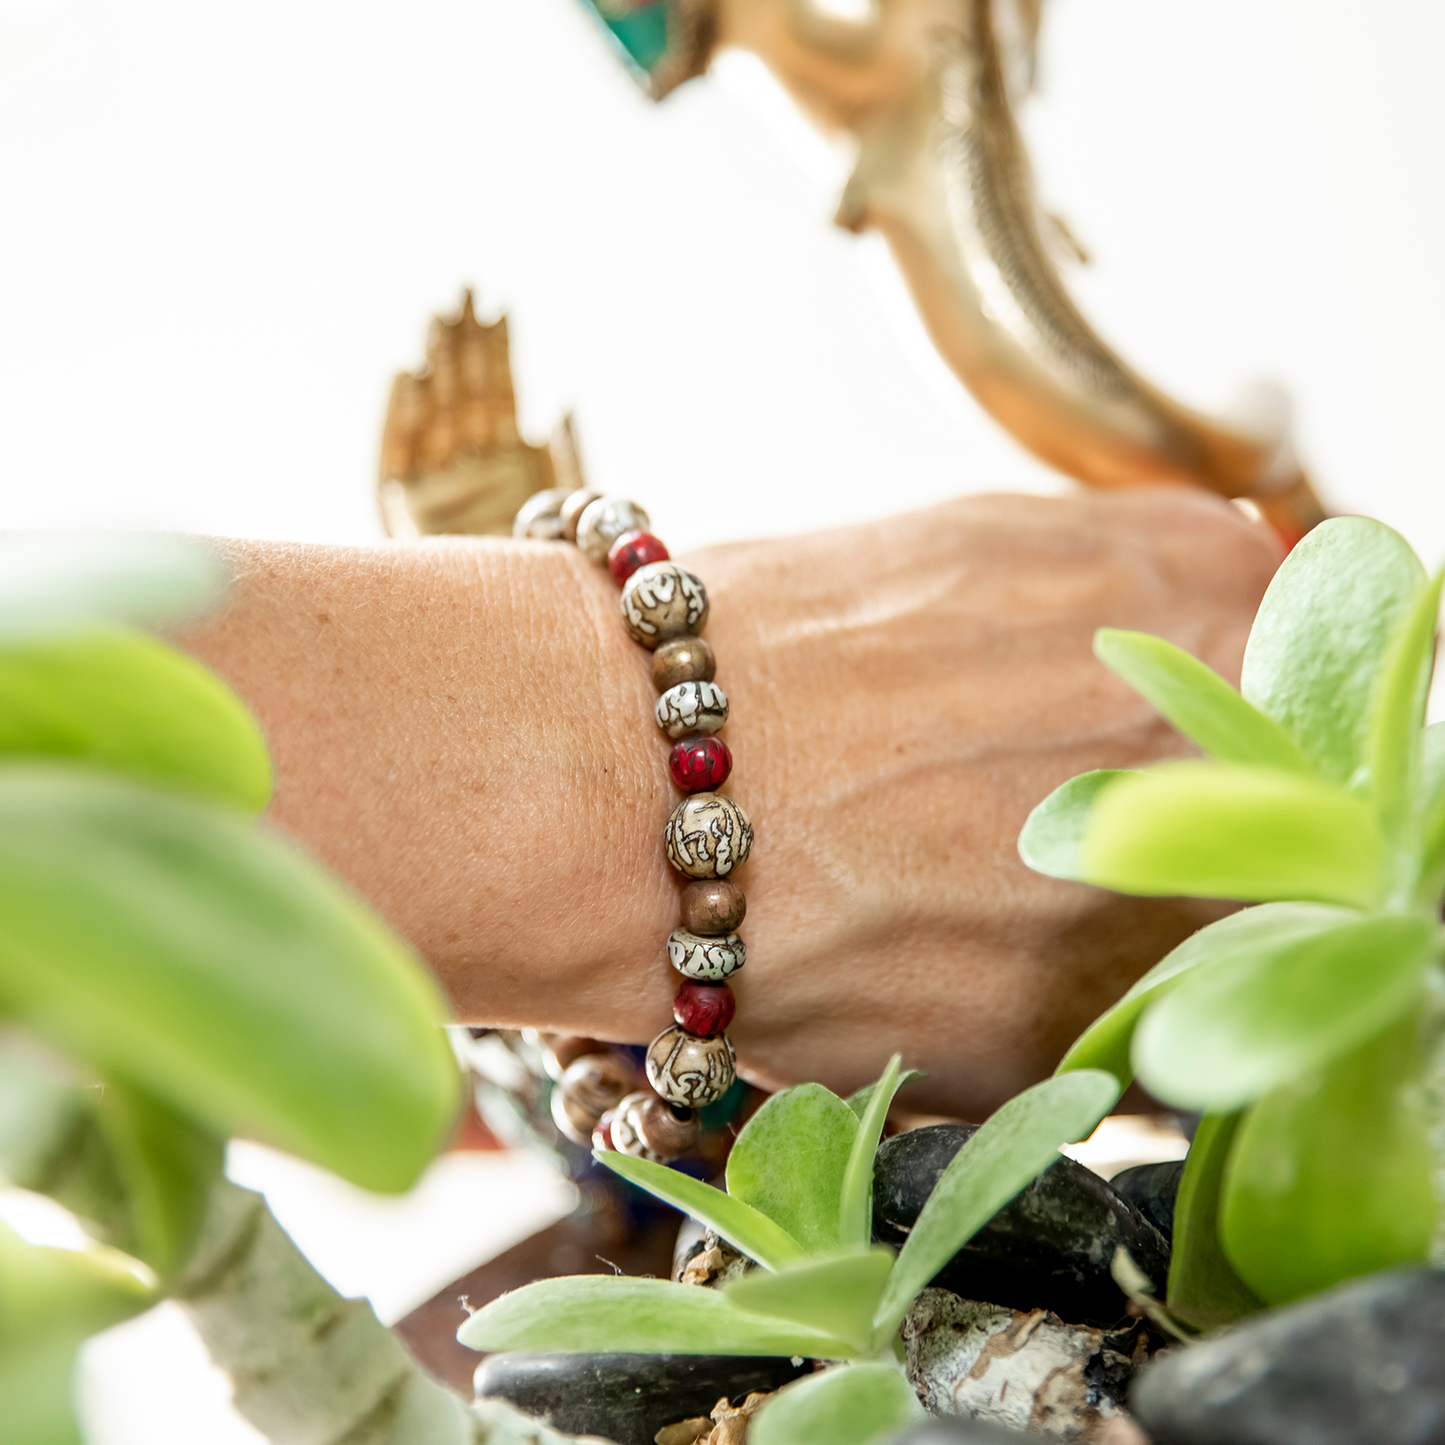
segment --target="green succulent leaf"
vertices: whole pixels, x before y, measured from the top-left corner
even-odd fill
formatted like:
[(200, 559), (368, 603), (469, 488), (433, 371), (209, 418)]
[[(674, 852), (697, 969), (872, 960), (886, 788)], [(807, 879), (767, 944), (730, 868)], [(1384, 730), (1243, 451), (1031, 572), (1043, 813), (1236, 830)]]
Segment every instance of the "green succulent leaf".
[(1385, 525), (1359, 516), (1329, 519), (1310, 532), (1291, 552), (1269, 587), (1254, 623), (1244, 660), (1241, 691), (1246, 699), (1276, 721), (1325, 778), (1347, 785), (1367, 759), (1371, 701), (1391, 637), (1425, 581), (1424, 570), (1404, 539)]
[(1226, 1168), (1220, 1227), (1223, 1245), (1238, 1274), (1267, 1303), (1277, 1305), (1321, 1290), (1345, 1279), (1426, 1258), (1441, 1212), (1433, 1183), (1434, 1157), (1422, 1082), (1423, 1051), (1418, 1018), (1412, 1010), (1357, 1049), (1264, 1097), (1245, 1114)]
[(1184, 762), (1163, 765), (1120, 781), (1101, 796), (1086, 834), (1084, 880), (1122, 892), (1143, 895), (1188, 895), (1248, 901), (1312, 901), (1367, 906), (1378, 902), (1387, 884), (1385, 845), (1372, 808), (1336, 786), (1281, 772), (1216, 763)]
[[(876, 1082), (861, 1088), (848, 1096), (845, 1102), (861, 1122), (879, 1086)], [(901, 1072), (897, 1082), (895, 1093), (913, 1081), (927, 1077), (925, 1071), (914, 1069), (906, 1069)]]
[(0, 646), (0, 753), (64, 757), (123, 772), (140, 780), (178, 788), (254, 815), (264, 809), (271, 792), (271, 766), (259, 726), (234, 693), (192, 658), (146, 634), (111, 626)]
[(595, 1152), (594, 1158), (616, 1174), (709, 1226), (736, 1248), (769, 1270), (778, 1270), (806, 1258), (802, 1246), (784, 1228), (752, 1206), (720, 1190), (663, 1165), (612, 1151)]
[(846, 1243), (840, 1237), (840, 1202), (851, 1149), (860, 1126), (858, 1119), (845, 1102), (819, 1084), (807, 1083), (776, 1093), (761, 1106), (740, 1132), (727, 1161), (726, 1178), (729, 1197), (753, 1207), (772, 1219), (810, 1254), (835, 1252)]
[(859, 1116), (859, 1124), (850, 1148), (841, 1185), (839, 1204), (839, 1238), (845, 1248), (866, 1247), (871, 1238), (871, 1219), (874, 1160), (892, 1101), (903, 1081), (900, 1071), (901, 1055), (895, 1054), (890, 1060), (883, 1075), (871, 1092), (867, 1105)]
[(27, 1027), (110, 1078), (130, 1082), (219, 1135), (250, 1134), (302, 1155), (368, 1188), (394, 1190), (413, 1184), (453, 1120), (460, 1092), (456, 1065), (439, 1027), (445, 1005), (419, 965), (380, 924), (294, 850), (224, 811), (82, 766), (12, 764), (0, 767), (0, 1004)]
[(902, 1427), (925, 1416), (914, 1392), (897, 1365), (873, 1363), (840, 1366), (796, 1381), (775, 1394), (754, 1416), (748, 1428), (748, 1445), (871, 1445), (891, 1438)]
[(1058, 1156), (1059, 1146), (1087, 1137), (1120, 1096), (1120, 1086), (1114, 1075), (1098, 1070), (1083, 1070), (1053, 1077), (1021, 1093), (999, 1108), (965, 1143), (940, 1176), (899, 1255), (876, 1319), (879, 1339), (886, 1340), (895, 1331), (914, 1299), (958, 1249)]
[(735, 1307), (753, 1314), (775, 1317), (813, 1328), (847, 1343), (857, 1355), (870, 1354), (873, 1337), (873, 1316), (883, 1294), (893, 1262), (892, 1250), (882, 1247), (809, 1261), (775, 1273), (751, 1272), (723, 1288), (723, 1293)]
[(1371, 789), (1384, 831), (1413, 862), (1417, 844), (1413, 829), (1418, 820), (1417, 806), (1422, 784), (1422, 733), (1433, 663), (1442, 584), (1444, 572), (1421, 590), (1391, 640), (1372, 702), (1367, 757)]
[(1219, 966), (1234, 958), (1253, 959), (1361, 917), (1356, 911), (1315, 904), (1271, 903), (1245, 909), (1204, 927), (1173, 950), (1137, 982), (1075, 1041), (1058, 1067), (1059, 1073), (1086, 1068), (1104, 1069), (1114, 1074), (1125, 1089), (1133, 1079), (1130, 1052), (1134, 1031), (1144, 1010), (1178, 986), (1186, 974), (1202, 965)]
[(189, 621), (210, 609), (221, 598), (227, 575), (219, 557), (204, 544), (171, 535), (117, 532), (13, 535), (0, 540), (0, 638), (9, 639), (51, 635), (108, 621), (162, 627)]
[(1423, 807), (1422, 830), (1422, 859), (1415, 901), (1422, 903), (1437, 903), (1445, 883), (1445, 721), (1428, 726), (1423, 733), (1422, 786)]
[(503, 1295), (469, 1317), (456, 1334), (460, 1343), (478, 1351), (601, 1352), (800, 1356), (839, 1359), (849, 1354), (849, 1346), (825, 1333), (776, 1319), (742, 1312), (717, 1290), (688, 1287), (657, 1279), (589, 1275), (545, 1279)]
[(1101, 628), (1095, 635), (1094, 652), (1100, 661), (1154, 706), (1167, 722), (1217, 760), (1313, 775), (1314, 771), (1293, 741), (1275, 721), (1248, 702), (1215, 671), (1174, 644), (1146, 633)]
[(1200, 1121), (1188, 1153), (1175, 1207), (1167, 1300), (1170, 1313), (1203, 1330), (1213, 1329), (1263, 1309), (1263, 1302), (1242, 1281), (1225, 1255), (1219, 1234), (1219, 1210), (1226, 1164), (1242, 1114), (1206, 1115)]
[(1223, 1113), (1237, 1109), (1358, 1045), (1416, 1002), (1437, 931), (1432, 921), (1414, 916), (1385, 915), (1353, 920), (1270, 949), (1218, 959), (1180, 979), (1177, 987), (1149, 1008), (1135, 1033), (1132, 1057), (1139, 1080), (1154, 1096), (1177, 1107)]
[(1028, 867), (1047, 876), (1078, 881), (1084, 880), (1083, 849), (1084, 839), (1096, 804), (1103, 790), (1117, 780), (1132, 775), (1132, 770), (1101, 769), (1079, 775), (1060, 786), (1032, 810), (1020, 834), (1017, 846), (1021, 858)]

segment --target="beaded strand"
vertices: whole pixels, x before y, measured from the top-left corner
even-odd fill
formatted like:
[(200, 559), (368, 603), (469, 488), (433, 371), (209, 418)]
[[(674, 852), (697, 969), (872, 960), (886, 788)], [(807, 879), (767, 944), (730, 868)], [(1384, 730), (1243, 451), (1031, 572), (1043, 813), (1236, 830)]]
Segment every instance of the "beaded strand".
[(554, 1118), (575, 1141), (659, 1161), (679, 1157), (695, 1147), (703, 1134), (699, 1110), (723, 1097), (735, 1080), (735, 1051), (725, 1032), (736, 1012), (736, 999), (727, 981), (746, 961), (746, 948), (737, 931), (746, 911), (745, 895), (730, 876), (749, 857), (754, 833), (744, 809), (719, 791), (731, 773), (732, 753), (717, 733), (728, 720), (729, 700), (714, 680), (717, 661), (701, 634), (709, 613), (706, 590), (700, 579), (671, 560), (665, 544), (650, 531), (647, 511), (627, 499), (584, 490), (550, 489), (529, 497), (514, 520), (514, 537), (575, 543), (595, 564), (605, 565), (621, 591), (622, 620), (635, 642), (652, 651), (651, 676), (659, 695), (654, 714), (660, 731), (673, 743), (668, 760), (670, 778), (683, 797), (668, 818), (663, 841), (669, 863), (684, 879), (680, 924), (667, 939), (667, 958), (682, 977), (673, 1005), (674, 1022), (647, 1047), (644, 1072), (653, 1092), (627, 1089), (637, 1080), (625, 1066), (589, 1054), (563, 1068), (554, 1095)]

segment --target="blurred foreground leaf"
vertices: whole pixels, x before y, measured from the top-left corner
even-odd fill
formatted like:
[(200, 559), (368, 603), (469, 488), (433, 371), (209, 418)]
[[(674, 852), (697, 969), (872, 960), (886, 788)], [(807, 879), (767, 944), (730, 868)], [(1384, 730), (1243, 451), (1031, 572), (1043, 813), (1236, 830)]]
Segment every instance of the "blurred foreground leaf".
[(754, 1416), (748, 1431), (748, 1445), (870, 1445), (888, 1438), (914, 1420), (922, 1419), (925, 1414), (905, 1376), (897, 1366), (879, 1363), (842, 1366), (793, 1382), (774, 1395)]

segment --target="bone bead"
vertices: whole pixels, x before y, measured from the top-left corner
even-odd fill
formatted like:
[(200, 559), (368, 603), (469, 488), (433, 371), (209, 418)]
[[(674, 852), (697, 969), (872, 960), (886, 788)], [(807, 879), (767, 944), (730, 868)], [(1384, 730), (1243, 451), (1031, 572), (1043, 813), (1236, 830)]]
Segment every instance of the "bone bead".
[(745, 965), (746, 947), (740, 936), (734, 932), (722, 937), (705, 937), (679, 928), (670, 935), (667, 946), (669, 961), (686, 978), (714, 982), (723, 980)]
[(659, 561), (642, 566), (629, 577), (622, 590), (621, 604), (625, 625), (635, 641), (654, 650), (659, 644), (679, 635), (699, 632), (705, 623), (708, 611), (706, 591), (700, 579), (673, 561)]
[(618, 1152), (634, 1157), (663, 1162), (664, 1156), (651, 1149), (643, 1136), (640, 1126), (640, 1111), (649, 1099), (661, 1103), (651, 1091), (639, 1091), (626, 1096), (618, 1105), (611, 1119), (609, 1132), (611, 1147)]
[(743, 891), (736, 883), (723, 879), (709, 879), (691, 882), (682, 890), (680, 909), (683, 930), (713, 938), (735, 932), (746, 916), (746, 899)]
[(660, 1033), (649, 1047), (646, 1059), (647, 1077), (656, 1093), (668, 1102), (699, 1109), (717, 1100), (730, 1088), (736, 1077), (735, 1050), (726, 1035), (704, 1038), (694, 1037), (675, 1025)]
[(673, 867), (688, 877), (702, 879), (725, 877), (748, 858), (753, 840), (753, 830), (745, 812), (730, 798), (722, 794), (703, 792), (684, 799), (671, 813), (665, 832), (667, 856)]
[(659, 645), (654, 652), (651, 668), (652, 681), (659, 692), (663, 692), (683, 682), (696, 681), (711, 682), (715, 676), (716, 660), (710, 645), (700, 637), (681, 635)]
[(578, 525), (581, 514), (587, 506), (601, 497), (602, 493), (589, 489), (579, 489), (569, 493), (560, 510), (561, 534), (563, 539), (575, 543), (577, 539)]
[(716, 683), (702, 681), (681, 683), (663, 693), (656, 703), (655, 714), (658, 725), (668, 737), (675, 740), (691, 734), (714, 734), (727, 722), (729, 707), (726, 695)]
[(650, 528), (650, 519), (645, 509), (627, 499), (616, 496), (602, 496), (591, 502), (583, 509), (577, 522), (576, 539), (578, 547), (596, 564), (604, 565), (613, 542), (623, 533), (636, 530), (645, 531)]
[(561, 514), (563, 505), (571, 494), (567, 488), (552, 488), (535, 493), (524, 502), (513, 522), (513, 537), (547, 541), (562, 539), (563, 533)]
[(602, 1115), (635, 1090), (638, 1082), (635, 1067), (626, 1060), (610, 1053), (580, 1057), (566, 1068), (552, 1093), (551, 1107), (554, 1120), (561, 1132), (576, 1143), (588, 1143)]

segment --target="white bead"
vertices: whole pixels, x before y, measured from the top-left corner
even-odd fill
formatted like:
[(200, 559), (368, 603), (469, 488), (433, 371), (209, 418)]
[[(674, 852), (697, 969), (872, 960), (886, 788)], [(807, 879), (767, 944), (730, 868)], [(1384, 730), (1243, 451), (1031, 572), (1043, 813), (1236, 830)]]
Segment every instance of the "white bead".
[(625, 623), (633, 639), (646, 647), (655, 649), (663, 642), (677, 636), (699, 632), (706, 621), (708, 606), (706, 590), (699, 578), (671, 560), (642, 565), (629, 577), (622, 590), (621, 606)]
[(702, 792), (687, 798), (677, 805), (669, 819), (665, 834), (668, 862), (686, 876), (699, 879), (725, 877), (748, 858), (753, 840), (753, 830), (746, 814), (732, 799), (718, 793)]
[(736, 1077), (736, 1058), (733, 1046), (725, 1035), (708, 1038), (697, 1037), (674, 1025), (658, 1035), (649, 1047), (645, 1065), (648, 1079), (656, 1093), (669, 1103), (698, 1108), (716, 1101), (730, 1088)]
[(728, 719), (729, 704), (723, 690), (714, 683), (705, 681), (687, 681), (668, 689), (658, 699), (655, 710), (658, 725), (669, 738), (676, 739), (695, 733), (715, 734)]
[(650, 525), (649, 515), (642, 507), (622, 497), (608, 495), (591, 502), (582, 512), (577, 523), (576, 540), (579, 547), (594, 563), (605, 564), (611, 545), (619, 535), (632, 530), (646, 530)]
[(737, 932), (721, 937), (704, 937), (679, 928), (670, 935), (667, 946), (669, 961), (680, 973), (691, 979), (713, 982), (723, 980), (745, 965), (747, 947)]
[(567, 488), (552, 488), (535, 493), (524, 502), (513, 522), (513, 537), (548, 541), (561, 539), (563, 534), (561, 514), (562, 505), (571, 493)]
[(617, 1106), (610, 1125), (610, 1134), (614, 1149), (623, 1154), (656, 1162), (665, 1162), (662, 1156), (649, 1149), (642, 1135), (639, 1116), (641, 1110), (653, 1096), (648, 1092), (635, 1092), (622, 1100)]

